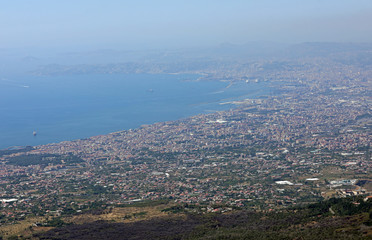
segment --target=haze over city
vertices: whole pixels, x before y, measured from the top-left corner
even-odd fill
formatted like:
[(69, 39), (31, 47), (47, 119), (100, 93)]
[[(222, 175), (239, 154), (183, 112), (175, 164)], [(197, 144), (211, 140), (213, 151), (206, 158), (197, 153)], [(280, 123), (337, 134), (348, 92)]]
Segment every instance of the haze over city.
[(303, 239), (368, 240), (372, 235), (372, 58), (372, 0), (314, 0), (310, 1), (286, 0), (244, 0), (224, 1), (218, 0), (100, 1), (96, 0), (58, 1), (42, 0), (24, 1), (17, 0), (1, 3), (0, 12), (0, 239), (87, 239), (185, 239), (189, 240), (222, 239)]
[(51, 48), (80, 50), (93, 49), (117, 49), (126, 50), (161, 49), (217, 45), (226, 42), (241, 44), (254, 41), (264, 41), (290, 43), (309, 42), (370, 42), (372, 38), (371, 24), (372, 20), (372, 2), (368, 0), (352, 1), (348, 0), (308, 1), (284, 0), (279, 1), (275, 0), (252, 1), (240, 0), (232, 1), (210, 0), (199, 1), (195, 0), (183, 1), (162, 0), (158, 1), (141, 0), (137, 1), (120, 1), (116, 0), (106, 1), (93, 0), (63, 1), (49, 1), (45, 0), (25, 1), (2, 1), (0, 12), (0, 49), (13, 48)]

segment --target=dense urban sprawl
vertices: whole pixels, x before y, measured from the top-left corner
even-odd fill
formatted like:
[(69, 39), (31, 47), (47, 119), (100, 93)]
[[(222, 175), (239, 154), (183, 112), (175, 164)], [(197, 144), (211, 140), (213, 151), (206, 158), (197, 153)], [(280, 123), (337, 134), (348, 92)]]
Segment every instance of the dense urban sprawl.
[(226, 211), (240, 207), (262, 210), (275, 209), (312, 202), (333, 196), (371, 195), (372, 165), (370, 152), (371, 134), (371, 72), (363, 68), (313, 60), (311, 64), (299, 62), (297, 67), (273, 71), (255, 70), (255, 80), (251, 76), (243, 77), (253, 72), (236, 72), (230, 75), (212, 74), (215, 78), (228, 78), (231, 84), (241, 80), (253, 85), (256, 81), (266, 81), (276, 88), (277, 94), (260, 98), (222, 103), (234, 106), (231, 110), (199, 115), (180, 120), (146, 125), (139, 128), (78, 140), (45, 145), (21, 150), (3, 151), (1, 155), (0, 176), (1, 222), (13, 223), (31, 216), (77, 214), (99, 206), (116, 206), (138, 202), (167, 199), (174, 202), (200, 205), (205, 212)]

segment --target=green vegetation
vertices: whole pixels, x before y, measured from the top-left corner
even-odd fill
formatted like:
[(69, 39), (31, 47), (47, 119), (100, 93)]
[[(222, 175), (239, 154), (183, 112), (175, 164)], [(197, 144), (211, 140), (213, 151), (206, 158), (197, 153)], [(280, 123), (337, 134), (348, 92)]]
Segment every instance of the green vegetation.
[(343, 216), (358, 214), (365, 212), (369, 212), (369, 210), (372, 210), (372, 200), (364, 201), (362, 196), (357, 197), (349, 198), (332, 198), (327, 201), (324, 201), (307, 206), (307, 207), (312, 215), (324, 214), (328, 212), (334, 212), (336, 215)]
[(0, 157), (13, 154), (18, 153), (23, 153), (28, 152), (34, 149), (34, 148), (30, 146), (26, 146), (28, 147), (18, 149), (14, 149), (10, 150), (6, 149), (4, 150), (0, 150)]
[(156, 206), (168, 204), (171, 201), (168, 199), (161, 199), (153, 201), (149, 200), (143, 201), (130, 203), (130, 204), (121, 205), (117, 205), (117, 207), (154, 207)]
[(61, 227), (66, 225), (66, 223), (59, 217), (57, 218), (53, 218), (53, 219), (49, 221), (44, 224), (43, 225), (47, 227)]
[[(155, 218), (127, 223), (117, 223), (106, 221), (100, 221), (78, 225), (71, 225), (53, 229), (47, 232), (34, 234), (33, 238), (40, 239), (88, 239), (92, 236), (96, 239), (186, 239), (190, 240), (205, 239), (314, 239), (315, 235), (317, 239), (370, 239), (372, 232), (372, 200), (366, 201), (361, 197), (351, 197), (347, 198), (335, 198), (301, 207), (272, 212), (263, 212), (244, 210), (235, 210), (225, 213), (206, 213), (202, 214), (188, 213), (189, 209), (201, 209), (200, 206), (185, 204), (165, 208), (162, 212), (169, 212), (168, 218)], [(145, 211), (125, 215), (122, 219), (135, 219), (149, 214)], [(58, 219), (49, 222), (58, 226), (63, 226), (64, 222)]]
[(26, 155), (23, 155), (11, 157), (6, 159), (9, 165), (14, 165), (22, 166), (39, 165), (60, 164), (64, 163), (66, 164), (70, 164), (84, 162), (81, 158), (71, 154), (67, 155), (47, 154), (30, 154)]

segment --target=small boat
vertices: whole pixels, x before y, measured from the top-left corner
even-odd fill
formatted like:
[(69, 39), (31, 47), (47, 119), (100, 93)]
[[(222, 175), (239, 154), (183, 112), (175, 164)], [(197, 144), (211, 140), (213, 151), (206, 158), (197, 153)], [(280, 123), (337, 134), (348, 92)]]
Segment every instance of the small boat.
[(37, 134), (37, 132), (35, 131), (33, 131), (33, 136), (36, 136)]

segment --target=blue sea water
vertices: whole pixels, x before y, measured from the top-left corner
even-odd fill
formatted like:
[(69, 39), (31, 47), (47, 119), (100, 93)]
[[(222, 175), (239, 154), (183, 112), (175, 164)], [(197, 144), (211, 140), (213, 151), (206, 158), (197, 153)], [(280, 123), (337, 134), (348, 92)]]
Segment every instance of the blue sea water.
[[(219, 104), (222, 102), (245, 98), (251, 98), (269, 93), (269, 89), (266, 83), (239, 83), (227, 88), (229, 82), (209, 81), (195, 81), (201, 76), (182, 74), (178, 75), (122, 74), (111, 75), (69, 75), (48, 77), (32, 76), (23, 76), (0, 78), (0, 149), (16, 146), (37, 145), (83, 138), (138, 127), (143, 124), (180, 119), (193, 115), (227, 109), (234, 106)], [(37, 131), (37, 135), (33, 137), (33, 131)]]

